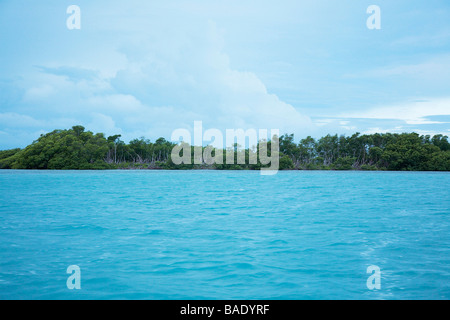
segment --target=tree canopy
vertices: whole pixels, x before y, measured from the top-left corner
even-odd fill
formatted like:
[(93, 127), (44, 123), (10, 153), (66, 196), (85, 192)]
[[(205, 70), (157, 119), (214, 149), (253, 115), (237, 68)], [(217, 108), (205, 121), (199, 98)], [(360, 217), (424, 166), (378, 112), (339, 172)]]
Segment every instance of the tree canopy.
[[(237, 160), (239, 152), (246, 159), (245, 164), (225, 164), (225, 154), (231, 150), (222, 150), (224, 159), (223, 164), (189, 164), (175, 165), (171, 159), (171, 153), (175, 144), (161, 137), (154, 142), (143, 137), (131, 140), (128, 144), (121, 140), (121, 135), (106, 136), (102, 133), (94, 133), (79, 125), (67, 130), (56, 130), (41, 136), (30, 145), (23, 149), (15, 149), (0, 151), (0, 169), (116, 169), (125, 168), (160, 169), (188, 169), (203, 168), (236, 170), (241, 169), (257, 170), (264, 166), (258, 161), (254, 164), (249, 164), (250, 149), (243, 149), (236, 145), (231, 151)], [(447, 136), (440, 135), (430, 136), (420, 136), (416, 133), (393, 134), (389, 133), (364, 135), (357, 133), (349, 136), (328, 135), (319, 139), (315, 139), (309, 136), (296, 143), (293, 134), (286, 134), (279, 137), (280, 149), (280, 170), (397, 170), (420, 171), (450, 171), (450, 144)], [(193, 155), (195, 146), (191, 146), (191, 155)], [(211, 155), (219, 150), (213, 149)]]

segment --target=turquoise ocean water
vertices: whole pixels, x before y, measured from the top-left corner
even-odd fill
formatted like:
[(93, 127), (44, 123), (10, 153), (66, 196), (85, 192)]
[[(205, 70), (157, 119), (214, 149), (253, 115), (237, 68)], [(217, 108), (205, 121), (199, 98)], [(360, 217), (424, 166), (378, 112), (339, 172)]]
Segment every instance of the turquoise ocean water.
[[(243, 171), (16, 171), (0, 171), (0, 299), (450, 299), (450, 173), (394, 172), (281, 172), (273, 176), (261, 176), (259, 172)], [(81, 270), (81, 290), (68, 290), (66, 268), (77, 264)], [(381, 269), (381, 290), (367, 289), (367, 266), (376, 265)]]

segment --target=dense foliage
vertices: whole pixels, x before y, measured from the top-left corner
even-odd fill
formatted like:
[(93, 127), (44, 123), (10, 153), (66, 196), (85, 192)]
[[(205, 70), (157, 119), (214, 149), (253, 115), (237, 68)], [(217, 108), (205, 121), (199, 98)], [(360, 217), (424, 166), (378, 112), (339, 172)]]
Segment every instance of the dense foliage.
[[(223, 150), (224, 164), (192, 164), (174, 165), (170, 155), (175, 144), (159, 137), (154, 143), (144, 138), (134, 139), (127, 144), (120, 139), (120, 135), (106, 137), (101, 133), (94, 134), (81, 126), (75, 126), (68, 130), (56, 130), (44, 135), (25, 148), (0, 151), (0, 169), (106, 169), (129, 168), (168, 169), (189, 169), (200, 168), (223, 169), (260, 169), (262, 166), (258, 158), (257, 164), (249, 164), (249, 155), (252, 151), (248, 149), (242, 150), (236, 144), (234, 149)], [(431, 136), (420, 136), (415, 133), (361, 135), (357, 133), (351, 136), (328, 135), (317, 140), (309, 136), (295, 143), (293, 134), (279, 137), (280, 149), (280, 169), (323, 170), (383, 170), (450, 171), (450, 144), (447, 136), (439, 135)], [(245, 164), (226, 164), (225, 158), (226, 152), (233, 152), (235, 160), (241, 152), (246, 159)], [(193, 156), (195, 147), (189, 147)], [(214, 149), (212, 154), (218, 151)]]
[(414, 133), (390, 134), (392, 133), (364, 135), (357, 133), (349, 137), (334, 135), (328, 135), (317, 140), (310, 137), (301, 140), (299, 144), (295, 144), (293, 135), (285, 135), (280, 138), (280, 151), (291, 158), (296, 169), (326, 169), (347, 170), (352, 169), (375, 170), (400, 170), (423, 171), (450, 171), (450, 144), (447, 136), (439, 135), (431, 136), (420, 136)]

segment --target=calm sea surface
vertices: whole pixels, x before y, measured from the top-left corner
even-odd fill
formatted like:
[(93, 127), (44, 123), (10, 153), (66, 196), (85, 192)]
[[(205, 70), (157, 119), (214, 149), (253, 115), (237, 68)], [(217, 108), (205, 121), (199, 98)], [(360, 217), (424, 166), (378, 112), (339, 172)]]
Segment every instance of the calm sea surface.
[[(259, 172), (237, 171), (0, 171), (0, 299), (450, 299), (450, 173), (351, 172), (280, 172), (274, 176), (261, 176)], [(67, 267), (75, 264), (81, 268), (81, 290), (69, 290), (66, 285)], [(366, 284), (368, 277), (367, 268), (373, 264), (381, 269), (381, 290), (369, 290)]]

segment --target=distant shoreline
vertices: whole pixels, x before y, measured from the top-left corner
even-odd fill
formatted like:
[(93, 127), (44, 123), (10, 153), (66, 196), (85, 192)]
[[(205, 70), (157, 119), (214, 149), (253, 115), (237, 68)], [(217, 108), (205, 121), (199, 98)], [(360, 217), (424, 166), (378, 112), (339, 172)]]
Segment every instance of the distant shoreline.
[[(132, 140), (127, 144), (117, 135), (107, 137), (102, 133), (94, 133), (81, 126), (75, 126), (66, 130), (55, 130), (40, 137), (24, 149), (19, 148), (0, 151), (0, 169), (103, 170), (259, 170), (340, 171), (434, 171), (443, 172), (450, 171), (450, 144), (447, 136), (439, 135), (431, 136), (414, 133), (393, 134), (389, 133), (362, 135), (356, 133), (351, 136), (328, 135), (317, 140), (309, 136), (296, 143), (293, 134), (285, 134), (280, 137), (275, 135), (268, 142), (260, 141), (251, 148), (244, 148), (236, 143), (233, 147), (222, 149), (210, 147), (192, 146), (186, 143), (179, 145), (160, 137), (154, 142), (144, 138)], [(274, 151), (267, 145), (277, 146)], [(184, 159), (178, 164), (176, 157)], [(187, 151), (187, 161), (184, 155)]]
[[(79, 172), (93, 172), (116, 171), (154, 171), (187, 172), (199, 171), (212, 172), (237, 172), (241, 171), (250, 172), (254, 172), (259, 174), (259, 170), (245, 169), (209, 169), (205, 168), (195, 169), (169, 169), (157, 168), (145, 169), (131, 168), (109, 169), (3, 169), (0, 168), (0, 172), (5, 171), (17, 171), (56, 172), (66, 172), (70, 171)], [(378, 173), (421, 173), (450, 173), (450, 170), (441, 171), (437, 170), (373, 170), (353, 169), (347, 170), (325, 169), (285, 169), (278, 172), (285, 172), (283, 173), (292, 172), (346, 172), (365, 173), (369, 172)]]

